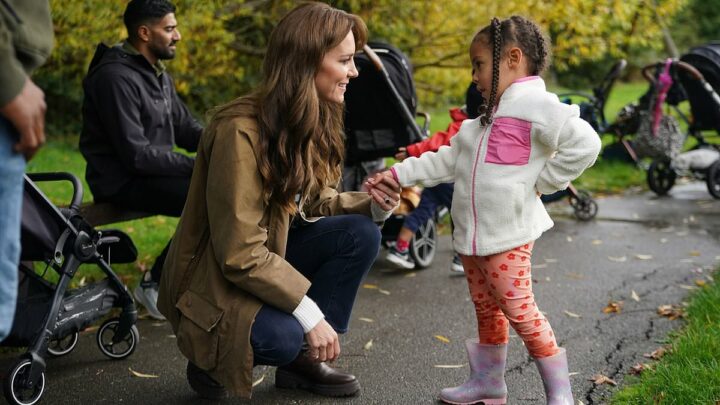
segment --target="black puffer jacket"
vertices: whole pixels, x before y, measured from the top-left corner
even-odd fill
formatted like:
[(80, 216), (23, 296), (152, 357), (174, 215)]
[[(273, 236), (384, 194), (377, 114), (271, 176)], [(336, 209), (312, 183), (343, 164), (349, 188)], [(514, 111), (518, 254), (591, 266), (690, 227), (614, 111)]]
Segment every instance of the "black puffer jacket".
[(80, 139), (80, 150), (87, 161), (86, 178), (95, 198), (112, 196), (124, 185), (135, 177), (162, 176), (191, 176), (194, 159), (173, 151), (174, 144), (191, 152), (196, 150), (203, 127), (193, 118), (185, 105), (178, 97), (171, 76), (166, 72), (159, 75), (144, 56), (128, 54), (121, 46), (109, 47), (99, 44), (84, 82), (83, 127)]

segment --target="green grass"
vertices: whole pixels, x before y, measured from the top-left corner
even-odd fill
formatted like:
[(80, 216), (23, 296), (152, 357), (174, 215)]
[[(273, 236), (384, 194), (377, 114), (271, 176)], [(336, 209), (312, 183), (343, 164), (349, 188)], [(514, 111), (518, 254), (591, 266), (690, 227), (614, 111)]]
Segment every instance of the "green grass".
[[(644, 371), (640, 377), (631, 377), (627, 380), (629, 384), (614, 396), (612, 404), (706, 404), (711, 405), (720, 403), (720, 283), (710, 283), (692, 296), (687, 311), (687, 325), (681, 330), (673, 334), (670, 353), (665, 355), (651, 370)], [(715, 272), (715, 278), (720, 277), (720, 272)]]

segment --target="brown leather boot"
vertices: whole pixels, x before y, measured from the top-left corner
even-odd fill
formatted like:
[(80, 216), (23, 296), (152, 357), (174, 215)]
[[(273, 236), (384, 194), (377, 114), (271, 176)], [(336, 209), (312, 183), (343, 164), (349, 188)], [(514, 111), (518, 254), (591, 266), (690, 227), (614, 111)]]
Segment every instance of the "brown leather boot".
[(356, 394), (360, 389), (360, 385), (354, 375), (342, 372), (329, 366), (325, 362), (318, 363), (313, 361), (305, 355), (305, 351), (302, 351), (294, 361), (287, 365), (277, 368), (275, 379), (275, 386), (279, 388), (302, 389), (324, 396), (337, 397), (351, 396)]
[(188, 360), (186, 371), (187, 379), (191, 387), (201, 398), (208, 399), (223, 399), (229, 397), (228, 392), (223, 385), (217, 382), (204, 371)]

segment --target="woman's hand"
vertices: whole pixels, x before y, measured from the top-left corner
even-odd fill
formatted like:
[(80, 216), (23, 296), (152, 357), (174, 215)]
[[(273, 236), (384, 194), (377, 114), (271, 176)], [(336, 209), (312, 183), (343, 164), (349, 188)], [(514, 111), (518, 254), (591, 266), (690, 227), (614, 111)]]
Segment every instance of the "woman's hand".
[(405, 147), (401, 147), (397, 149), (399, 150), (398, 151), (394, 156), (394, 158), (399, 161), (403, 161), (405, 159), (409, 156), (407, 152), (407, 148)]
[(399, 203), (401, 190), (400, 184), (396, 181), (391, 171), (387, 170), (382, 172), (377, 173), (366, 180), (365, 186), (368, 190), (368, 194), (373, 197), (374, 201), (385, 211), (391, 211), (395, 209)]
[(323, 319), (312, 329), (306, 335), (306, 340), (309, 347), (306, 355), (312, 360), (317, 362), (334, 361), (340, 356), (340, 346), (338, 336), (332, 327)]

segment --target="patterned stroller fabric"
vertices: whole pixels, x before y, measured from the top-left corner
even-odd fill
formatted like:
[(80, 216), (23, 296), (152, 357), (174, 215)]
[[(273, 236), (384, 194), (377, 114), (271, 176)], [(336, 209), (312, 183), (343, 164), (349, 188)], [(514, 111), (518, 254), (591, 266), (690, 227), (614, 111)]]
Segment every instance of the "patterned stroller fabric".
[(653, 114), (644, 111), (640, 113), (640, 124), (633, 141), (633, 148), (639, 157), (648, 157), (653, 159), (666, 160), (670, 161), (676, 157), (681, 151), (685, 141), (685, 136), (682, 132), (678, 122), (673, 116), (665, 115), (661, 117), (657, 126), (657, 130), (653, 134), (654, 119)]
[(673, 62), (671, 58), (665, 62), (662, 72), (657, 75), (657, 81), (653, 84), (654, 90), (651, 94), (648, 110), (640, 112), (639, 125), (633, 144), (635, 151), (639, 157), (648, 157), (661, 160), (672, 160), (680, 153), (685, 141), (685, 137), (680, 128), (678, 121), (672, 116), (663, 114), (663, 105), (674, 80), (670, 72)]

